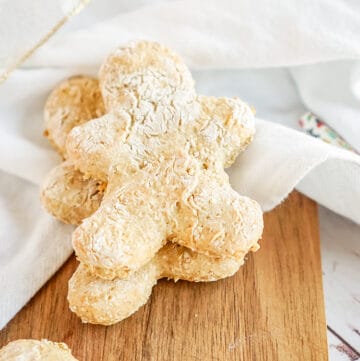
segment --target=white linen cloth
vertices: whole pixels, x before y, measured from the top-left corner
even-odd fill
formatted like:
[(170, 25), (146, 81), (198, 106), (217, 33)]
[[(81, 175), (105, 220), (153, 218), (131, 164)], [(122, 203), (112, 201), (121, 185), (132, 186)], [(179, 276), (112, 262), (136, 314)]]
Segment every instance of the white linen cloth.
[[(95, 74), (100, 63), (111, 49), (130, 40), (144, 38), (162, 42), (178, 51), (193, 70), (199, 92), (214, 95), (237, 95), (257, 107), (257, 133), (254, 141), (229, 171), (233, 186), (241, 193), (256, 199), (267, 211), (281, 202), (294, 187), (330, 209), (360, 224), (360, 157), (348, 151), (336, 148), (290, 128), (297, 128), (297, 119), (309, 109), (334, 127), (356, 149), (360, 149), (360, 35), (360, 4), (356, 1), (266, 1), (207, 1), (135, 2), (129, 8), (123, 1), (95, 1), (32, 56), (22, 69), (14, 72), (0, 88), (0, 326), (1, 329), (71, 254), (70, 234), (73, 227), (60, 224), (41, 209), (38, 188), (46, 172), (61, 160), (42, 137), (42, 110), (49, 91), (64, 77), (80, 73)], [(12, 41), (2, 37), (0, 41)]]

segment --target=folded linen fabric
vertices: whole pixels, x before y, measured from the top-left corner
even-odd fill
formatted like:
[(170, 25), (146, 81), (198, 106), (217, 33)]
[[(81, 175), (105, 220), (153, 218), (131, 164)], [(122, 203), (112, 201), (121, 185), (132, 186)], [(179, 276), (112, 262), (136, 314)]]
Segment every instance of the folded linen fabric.
[(356, 149), (360, 148), (360, 59), (360, 46), (357, 36), (360, 32), (360, 6), (357, 1), (278, 2), (263, 0), (255, 1), (207, 1), (137, 2), (127, 9), (122, 2), (110, 0), (106, 2), (94, 1), (33, 55), (22, 69), (16, 71), (0, 87), (0, 211), (1, 215), (0, 238), (0, 328), (4, 326), (71, 254), (70, 234), (72, 227), (63, 225), (54, 220), (41, 209), (37, 188), (46, 172), (60, 160), (42, 137), (42, 113), (46, 96), (59, 81), (68, 76), (81, 73), (95, 75), (99, 65), (109, 51), (120, 44), (135, 38), (146, 38), (163, 42), (178, 51), (193, 68), (198, 91), (205, 94), (239, 96), (258, 109), (257, 132), (254, 142), (229, 171), (231, 182), (238, 191), (257, 200), (265, 210), (269, 210), (281, 202), (294, 187), (334, 211), (360, 224), (360, 157), (348, 151), (333, 147), (300, 132), (296, 121), (308, 110), (313, 111), (332, 126)]

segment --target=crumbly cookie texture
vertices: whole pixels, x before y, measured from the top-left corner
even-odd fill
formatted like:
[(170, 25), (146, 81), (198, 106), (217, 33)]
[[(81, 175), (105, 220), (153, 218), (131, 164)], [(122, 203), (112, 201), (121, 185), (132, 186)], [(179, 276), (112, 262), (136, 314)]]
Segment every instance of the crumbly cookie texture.
[(81, 317), (82, 321), (97, 324), (110, 325), (120, 321), (130, 316), (148, 301), (152, 288), (161, 277), (176, 280), (181, 279), (194, 282), (213, 281), (231, 276), (236, 272), (243, 263), (244, 257), (224, 259), (206, 256), (181, 246), (171, 243), (167, 243), (148, 264), (133, 272), (123, 279), (105, 280), (94, 275), (88, 267), (81, 263), (69, 282), (69, 288), (68, 299), (71, 310)]
[(78, 361), (72, 355), (69, 349), (66, 344), (62, 343), (57, 343), (46, 340), (40, 340), (23, 339), (11, 342), (5, 346), (0, 350), (0, 361), (70, 361)]
[(118, 49), (105, 61), (100, 71), (100, 87), (107, 113), (103, 116), (73, 128), (68, 135), (66, 144), (67, 154), (74, 166), (88, 176), (108, 182), (108, 186), (100, 207), (93, 215), (83, 221), (73, 234), (73, 243), (78, 259), (101, 278), (123, 277), (148, 263), (165, 243), (170, 240), (200, 253), (215, 257), (236, 258), (256, 247), (262, 231), (262, 213), (258, 203), (239, 195), (230, 187), (228, 178), (223, 168), (231, 165), (237, 156), (251, 141), (255, 131), (253, 113), (249, 106), (237, 98), (220, 98), (200, 96), (196, 94), (191, 74), (179, 57), (163, 46), (150, 42), (138, 42)]
[(88, 217), (94, 213), (99, 207), (103, 197), (104, 192), (106, 188), (106, 182), (87, 177), (83, 173), (76, 169), (70, 161), (65, 161), (56, 167), (49, 173), (44, 182), (41, 191), (41, 201), (47, 211), (63, 222), (76, 225), (81, 223), (83, 219)]
[(45, 129), (44, 134), (50, 141), (58, 152), (64, 157), (66, 157), (66, 151), (65, 144), (67, 135), (74, 126), (79, 125), (89, 120), (103, 115), (105, 111), (101, 93), (98, 84), (98, 80), (90, 77), (74, 76), (64, 81), (57, 86), (50, 95), (47, 100), (44, 111)]
[[(223, 168), (231, 165), (238, 153), (245, 149), (254, 134), (253, 114), (250, 108), (238, 99), (207, 97), (196, 95), (190, 73), (180, 59), (169, 50), (156, 43), (141, 42), (119, 49), (107, 59), (100, 72), (100, 89), (97, 82), (91, 82), (92, 92), (102, 94), (104, 98), (91, 104), (64, 101), (63, 97), (73, 86), (71, 79), (61, 83), (62, 93), (55, 89), (46, 105), (51, 104), (53, 117), (63, 113), (66, 107), (68, 127), (61, 127), (51, 135), (52, 141), (67, 160), (48, 175), (42, 190), (42, 201), (48, 211), (66, 223), (81, 224), (73, 235), (73, 243), (81, 263), (70, 281), (68, 298), (71, 309), (87, 322), (109, 325), (128, 317), (146, 302), (153, 286), (162, 277), (195, 281), (212, 281), (233, 275), (242, 264), (246, 253), (257, 249), (263, 226), (261, 210), (257, 203), (236, 193), (231, 187)], [(83, 107), (93, 108), (94, 103), (100, 104), (97, 114), (104, 113), (104, 103), (107, 113), (101, 117), (91, 120), (82, 117), (81, 125), (71, 130), (77, 123)], [(78, 99), (86, 99), (89, 81), (87, 77), (77, 77)], [(67, 150), (59, 140), (64, 134), (67, 139)], [(46, 121), (52, 124), (61, 124), (50, 117)]]
[[(233, 275), (243, 263), (243, 257), (235, 258), (216, 258), (197, 253), (182, 246), (169, 242), (160, 250), (150, 262), (124, 279), (105, 280), (93, 275), (89, 268), (82, 264), (74, 274), (69, 283), (68, 301), (71, 309), (85, 322), (108, 325), (115, 323), (129, 316), (146, 303), (151, 293), (152, 288), (160, 278), (179, 279), (198, 282), (203, 281), (213, 281)], [(75, 169), (70, 161), (65, 161), (53, 170), (48, 176), (44, 184), (42, 192), (42, 200), (48, 210), (59, 219), (68, 223), (78, 224), (85, 218), (91, 215), (100, 205), (106, 185), (100, 181), (85, 177), (79, 170)]]
[[(65, 143), (68, 133), (76, 126), (97, 117), (101, 116), (105, 113), (104, 104), (97, 79), (86, 76), (75, 76), (61, 82), (50, 94), (45, 105), (44, 113), (45, 129), (44, 133), (63, 158), (67, 158)], [(71, 161), (66, 161), (51, 171), (44, 181), (41, 192), (42, 203), (47, 211), (63, 222), (77, 225), (85, 218), (89, 217), (99, 206), (106, 186), (106, 182), (86, 176), (72, 165)]]

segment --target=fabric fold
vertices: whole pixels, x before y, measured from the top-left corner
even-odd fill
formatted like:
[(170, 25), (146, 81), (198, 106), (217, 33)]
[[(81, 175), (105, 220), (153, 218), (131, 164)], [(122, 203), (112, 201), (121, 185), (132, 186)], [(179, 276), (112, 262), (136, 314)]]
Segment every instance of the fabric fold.
[(360, 157), (346, 150), (339, 149), (304, 134), (277, 124), (258, 119), (256, 137), (246, 152), (240, 155), (236, 162), (229, 170), (230, 180), (236, 190), (257, 200), (262, 206), (264, 210), (268, 211), (283, 201), (295, 187), (311, 198), (333, 211), (360, 223)]
[[(110, 0), (103, 2), (95, 0), (79, 15), (69, 22), (28, 60), (23, 68), (14, 72), (0, 87), (0, 287), (0, 329), (6, 324), (64, 262), (72, 252), (70, 238), (72, 228), (53, 219), (41, 209), (38, 187), (46, 173), (61, 160), (43, 137), (43, 110), (47, 95), (65, 77), (80, 74), (95, 75), (102, 61), (111, 50), (128, 41), (142, 38), (161, 42), (177, 51), (195, 72), (197, 87), (201, 93), (209, 95), (239, 96), (258, 109), (257, 133), (253, 143), (238, 159), (229, 171), (231, 183), (241, 193), (257, 200), (265, 210), (270, 210), (285, 199), (294, 187), (331, 210), (360, 223), (360, 156), (324, 143), (300, 132), (296, 122), (305, 112), (312, 111), (330, 125), (359, 151), (360, 145), (360, 4), (357, 0), (311, 1), (236, 0), (212, 1), (197, 0), (155, 1), (140, 0), (132, 2), (131, 7), (126, 1)], [(14, 40), (10, 35), (2, 39), (1, 56), (5, 57)], [(13, 3), (22, 9), (24, 0), (7, 1), (10, 10)], [(0, 17), (18, 17), (16, 13), (1, 12)], [(58, 14), (50, 14), (56, 18), (65, 11), (62, 7)], [(44, 12), (38, 14), (40, 18), (48, 16), (44, 7)], [(0, 66), (10, 64), (2, 57)]]

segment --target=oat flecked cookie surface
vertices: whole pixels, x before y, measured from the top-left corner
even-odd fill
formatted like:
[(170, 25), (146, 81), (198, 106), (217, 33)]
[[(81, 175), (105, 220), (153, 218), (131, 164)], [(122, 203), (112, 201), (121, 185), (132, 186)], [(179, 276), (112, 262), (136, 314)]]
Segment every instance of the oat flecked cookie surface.
[(152, 287), (157, 283), (158, 279), (165, 278), (176, 280), (180, 279), (195, 282), (205, 282), (214, 281), (231, 276), (237, 271), (244, 261), (243, 256), (236, 259), (225, 259), (210, 257), (190, 250), (184, 247), (168, 242), (148, 264), (133, 272), (123, 279), (105, 280), (95, 276), (85, 265), (81, 264), (76, 271), (69, 282), (69, 289), (68, 298), (71, 310), (81, 317), (83, 321), (97, 324), (110, 325), (126, 318), (132, 314), (147, 302), (151, 294)]
[(66, 156), (65, 144), (67, 135), (74, 126), (79, 125), (89, 120), (103, 115), (105, 111), (104, 106), (97, 79), (89, 77), (75, 76), (64, 81), (55, 88), (48, 98), (46, 103), (44, 112), (45, 128), (44, 134), (45, 134), (58, 152), (64, 157)]
[(22, 339), (15, 341), (11, 342), (5, 346), (0, 350), (0, 361), (78, 361), (72, 355), (69, 349), (66, 344), (62, 343), (57, 343), (46, 340), (40, 340)]
[[(239, 269), (247, 252), (258, 248), (257, 242), (262, 233), (262, 213), (256, 202), (238, 195), (231, 187), (223, 168), (229, 166), (252, 139), (254, 132), (253, 115), (251, 109), (237, 98), (219, 98), (199, 96), (195, 92), (191, 75), (180, 59), (168, 49), (156, 43), (140, 42), (117, 50), (105, 62), (100, 73), (100, 85), (103, 101), (94, 100), (95, 104), (105, 104), (107, 114), (94, 120), (82, 118), (82, 124), (71, 131), (70, 126), (52, 133), (52, 143), (62, 144), (56, 138), (63, 132), (67, 133), (67, 150), (61, 145), (56, 147), (68, 160), (50, 173), (42, 190), (42, 200), (46, 208), (58, 218), (66, 222), (77, 224), (86, 218), (73, 235), (73, 243), (78, 257), (82, 263), (70, 281), (68, 297), (71, 309), (86, 322), (112, 324), (130, 315), (145, 303), (158, 279), (164, 277), (194, 281), (211, 281), (230, 276)], [(75, 125), (81, 108), (73, 102), (69, 102), (66, 113), (68, 123)], [(53, 114), (62, 114), (65, 103), (56, 97), (50, 102)], [(77, 77), (80, 91), (86, 92), (86, 77)], [(65, 85), (72, 87), (68, 80), (61, 84), (64, 94), (68, 93)], [(93, 81), (93, 92), (97, 93), (97, 83)], [(63, 94), (55, 89), (52, 94)], [(101, 105), (98, 113), (105, 112)], [(50, 117), (46, 121), (56, 124)], [(87, 97), (79, 94), (79, 100)]]
[[(44, 113), (45, 127), (44, 133), (54, 147), (65, 160), (67, 158), (65, 144), (68, 133), (76, 126), (104, 114), (105, 110), (99, 86), (98, 79), (86, 76), (75, 76), (61, 82), (50, 94), (45, 105)], [(63, 222), (73, 224), (78, 224), (85, 218), (91, 215), (99, 207), (107, 182), (87, 177), (72, 165), (71, 161), (66, 161), (55, 168), (50, 172), (43, 184), (41, 194), (42, 202), (47, 211)]]
[(53, 169), (46, 178), (43, 184), (41, 192), (41, 197), (42, 203), (49, 213), (53, 215), (58, 219), (65, 223), (79, 225), (83, 219), (88, 217), (94, 213), (99, 207), (103, 197), (104, 192), (106, 188), (106, 182), (87, 177), (83, 173), (76, 169), (70, 161), (65, 161)]
[(90, 176), (108, 182), (107, 189), (99, 209), (91, 216), (83, 221), (73, 234), (73, 244), (78, 258), (99, 276), (105, 278), (122, 277), (148, 263), (168, 240), (180, 244), (200, 253), (218, 257), (237, 257), (256, 247), (262, 231), (262, 213), (257, 203), (236, 193), (231, 187), (223, 168), (231, 165), (240, 151), (250, 143), (254, 134), (254, 120), (251, 108), (238, 98), (220, 98), (200, 96), (196, 94), (191, 74), (181, 59), (167, 48), (153, 42), (137, 42), (117, 50), (105, 61), (100, 71), (100, 87), (107, 113), (103, 116), (85, 123), (72, 129), (67, 138), (67, 154), (77, 169)]

